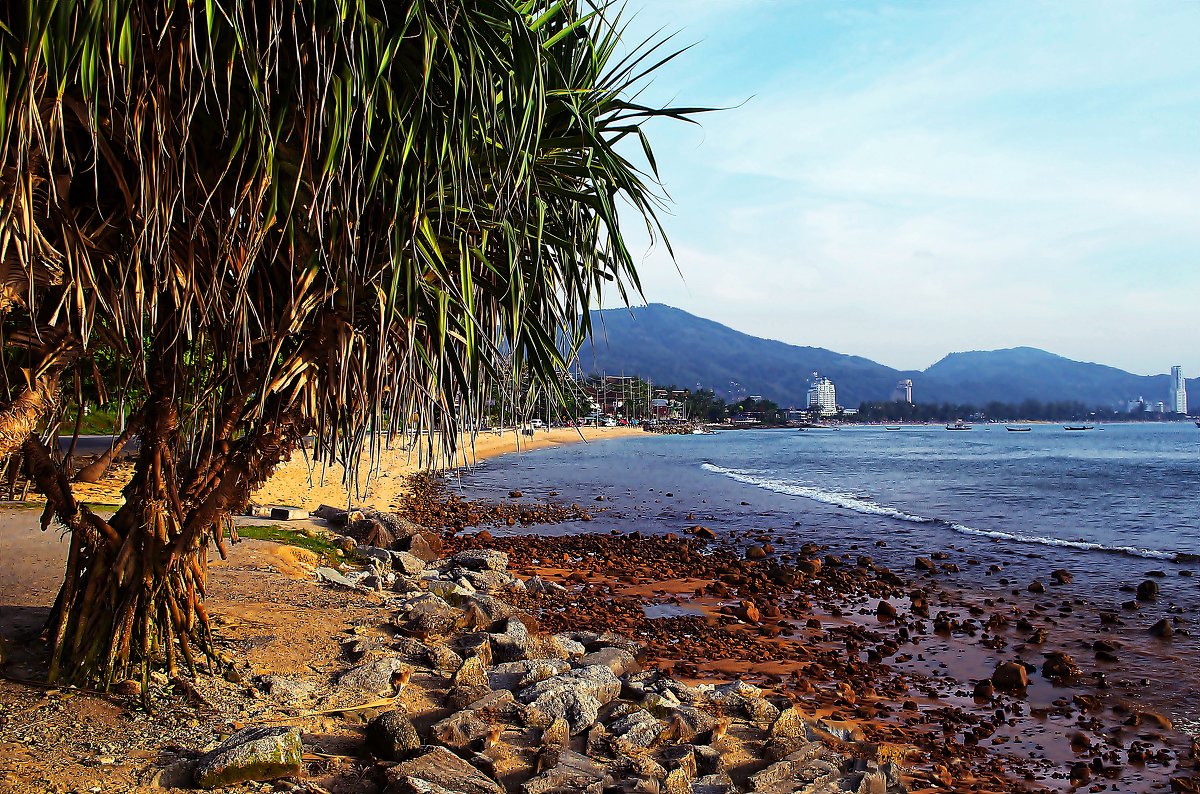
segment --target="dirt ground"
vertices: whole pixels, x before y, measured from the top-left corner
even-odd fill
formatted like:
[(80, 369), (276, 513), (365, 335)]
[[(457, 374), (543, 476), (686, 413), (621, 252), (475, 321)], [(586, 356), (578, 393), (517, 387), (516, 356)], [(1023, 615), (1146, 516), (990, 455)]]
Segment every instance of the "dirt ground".
[[(67, 545), (54, 530), (39, 532), (35, 510), (0, 508), (0, 634), (7, 642), (11, 659), (0, 682), (0, 793), (163, 791), (153, 786), (155, 769), (185, 749), (207, 746), (243, 725), (282, 715), (269, 711), (274, 705), (256, 701), (248, 686), (205, 675), (196, 681), (204, 702), (189, 696), (166, 697), (170, 684), (159, 682), (163, 697), (152, 721), (138, 708), (138, 699), (127, 689), (109, 695), (40, 686), (45, 671), (37, 655), (43, 644), (37, 639), (55, 596), (65, 561)], [(247, 663), (253, 675), (287, 675), (323, 684), (339, 667), (340, 644), (355, 627), (381, 618), (371, 596), (317, 586), (303, 558), (305, 552), (258, 541), (244, 541), (232, 547), (229, 561), (210, 560), (210, 606), (222, 650)], [(328, 720), (308, 720), (306, 729), (329, 731)], [(333, 720), (333, 735), (352, 729), (344, 720)]]
[[(156, 682), (157, 708), (148, 718), (130, 687), (108, 694), (45, 687), (44, 643), (39, 637), (60, 586), (69, 544), (57, 527), (39, 530), (40, 504), (30, 503), (0, 505), (0, 635), (9, 656), (0, 681), (0, 794), (163, 791), (172, 780), (159, 771), (183, 753), (211, 746), (243, 726), (307, 713), (316, 702), (301, 702), (281, 711), (277, 702), (265, 702), (247, 682), (201, 675), (192, 693), (182, 693), (164, 678)], [(210, 548), (208, 604), (221, 650), (244, 663), (244, 676), (280, 675), (310, 683), (318, 693), (328, 689), (330, 675), (345, 667), (340, 645), (350, 637), (371, 637), (387, 616), (373, 595), (321, 587), (313, 578), (314, 555), (301, 549), (247, 539), (233, 546), (225, 562)], [(372, 790), (367, 782), (355, 785), (338, 756), (360, 742), (362, 723), (375, 712), (369, 710), (294, 719), (304, 732), (306, 745), (321, 748), (305, 760), (332, 792)], [(340, 468), (313, 472), (298, 454), (255, 496), (258, 503), (313, 508), (322, 503), (346, 503)], [(637, 428), (539, 429), (532, 438), (491, 434), (478, 436), (468, 464), (506, 453), (639, 433)], [(397, 501), (406, 475), (418, 470), (419, 460), (402, 449), (385, 452), (380, 463), (387, 476), (376, 478), (355, 504), (387, 509)], [(78, 497), (92, 503), (114, 505), (120, 503), (121, 469), (109, 482), (83, 488)], [(430, 711), (429, 704), (405, 703), (415, 715)], [(420, 688), (410, 688), (403, 697), (420, 700), (425, 696)]]

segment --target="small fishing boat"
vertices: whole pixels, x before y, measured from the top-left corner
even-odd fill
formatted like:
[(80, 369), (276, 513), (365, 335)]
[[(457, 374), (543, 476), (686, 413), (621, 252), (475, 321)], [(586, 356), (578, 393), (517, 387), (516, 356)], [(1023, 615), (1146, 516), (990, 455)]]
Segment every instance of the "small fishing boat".
[(953, 424), (946, 425), (946, 430), (957, 431), (968, 431), (973, 429), (971, 425), (965, 423), (960, 419)]
[[(885, 426), (885, 430), (892, 431), (898, 431), (902, 429), (901, 427), (897, 426)], [(1198, 423), (1198, 426), (1200, 426), (1200, 423)]]
[(1081, 431), (1092, 430), (1094, 429), (1094, 425), (1065, 425), (1064, 429), (1068, 431)]
[(1006, 430), (1010, 432), (1032, 432), (1032, 427), (1022, 426), (1015, 427), (1011, 426), (1006, 426)]

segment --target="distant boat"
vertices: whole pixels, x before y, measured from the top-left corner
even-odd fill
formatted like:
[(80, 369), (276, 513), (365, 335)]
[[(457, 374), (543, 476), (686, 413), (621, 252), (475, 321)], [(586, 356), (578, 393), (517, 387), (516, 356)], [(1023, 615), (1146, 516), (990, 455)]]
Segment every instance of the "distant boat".
[(1068, 431), (1083, 431), (1090, 430), (1094, 429), (1094, 425), (1065, 425), (1064, 429)]
[[(900, 426), (885, 426), (885, 430), (892, 431), (898, 431), (902, 429)], [(1198, 422), (1197, 425), (1200, 426), (1200, 422)]]
[(1025, 426), (1017, 427), (1007, 426), (1006, 430), (1010, 432), (1031, 432), (1033, 428)]
[(968, 431), (973, 429), (971, 425), (965, 424), (961, 419), (950, 425), (946, 425), (946, 430), (957, 431)]

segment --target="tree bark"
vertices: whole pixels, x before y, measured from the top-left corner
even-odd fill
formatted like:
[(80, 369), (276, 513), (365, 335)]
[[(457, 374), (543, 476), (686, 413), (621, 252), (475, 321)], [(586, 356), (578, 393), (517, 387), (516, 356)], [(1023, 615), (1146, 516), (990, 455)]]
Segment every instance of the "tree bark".
[(125, 503), (107, 523), (75, 502), (65, 475), (35, 438), (27, 444), (30, 474), (48, 499), (46, 524), (51, 510), (72, 532), (66, 575), (48, 625), (53, 645), (49, 679), (105, 689), (126, 679), (141, 680), (144, 697), (151, 667), (163, 663), (174, 676), (183, 665), (195, 675), (200, 665), (226, 662), (215, 649), (205, 605), (208, 542), (212, 540), (224, 557), (224, 537), (232, 527), (231, 514), (297, 446), (305, 428), (295, 414), (282, 413), (258, 424), (215, 458), (204, 472), (182, 471), (173, 452), (180, 448), (176, 409), (168, 398), (152, 396), (141, 413), (141, 443), (131, 480), (123, 491)]
[(136, 432), (140, 423), (135, 419), (131, 419), (118, 438), (114, 440), (113, 444), (92, 463), (81, 468), (74, 476), (74, 481), (92, 484), (97, 483), (107, 472), (113, 462)]

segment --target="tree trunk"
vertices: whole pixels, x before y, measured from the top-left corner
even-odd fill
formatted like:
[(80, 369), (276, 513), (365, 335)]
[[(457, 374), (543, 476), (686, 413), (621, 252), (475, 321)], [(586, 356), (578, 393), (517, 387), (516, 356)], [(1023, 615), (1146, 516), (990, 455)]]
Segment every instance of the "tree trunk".
[[(176, 464), (171, 450), (179, 448), (175, 407), (163, 399), (147, 405), (142, 445), (131, 481), (124, 490), (125, 503), (107, 524), (76, 504), (61, 468), (51, 474), (46, 469), (54, 465), (50, 458), (27, 455), (32, 476), (60, 518), (71, 528), (71, 542), (65, 579), (50, 618), (52, 651), (48, 680), (109, 688), (112, 684), (137, 677), (145, 689), (151, 664), (163, 659), (172, 674), (177, 673), (180, 658), (194, 674), (199, 662), (214, 656), (203, 599), (206, 580), (206, 553), (200, 539), (183, 532), (184, 509), (178, 498)], [(62, 483), (57, 493), (47, 480), (53, 477)], [(85, 520), (71, 519), (81, 514), (91, 516)], [(93, 531), (102, 523), (108, 530)]]
[(233, 443), (203, 471), (182, 471), (173, 451), (181, 448), (175, 408), (167, 398), (152, 396), (141, 413), (141, 444), (131, 480), (123, 492), (125, 503), (107, 523), (75, 502), (65, 475), (35, 437), (26, 443), (27, 471), (48, 499), (46, 525), (51, 510), (72, 532), (66, 575), (48, 624), (53, 649), (48, 679), (106, 689), (124, 680), (139, 679), (145, 697), (150, 668), (163, 663), (173, 676), (183, 665), (195, 675), (200, 665), (228, 662), (215, 651), (205, 606), (208, 541), (213, 540), (224, 558), (226, 552), (223, 537), (231, 527), (231, 515), (295, 448), (304, 430), (295, 417), (285, 416), (262, 422)]
[(136, 432), (139, 424), (134, 418), (126, 424), (125, 429), (109, 448), (90, 464), (81, 468), (74, 477), (74, 481), (84, 483), (95, 484), (106, 474), (109, 468)]

